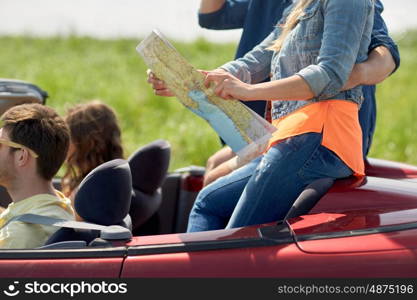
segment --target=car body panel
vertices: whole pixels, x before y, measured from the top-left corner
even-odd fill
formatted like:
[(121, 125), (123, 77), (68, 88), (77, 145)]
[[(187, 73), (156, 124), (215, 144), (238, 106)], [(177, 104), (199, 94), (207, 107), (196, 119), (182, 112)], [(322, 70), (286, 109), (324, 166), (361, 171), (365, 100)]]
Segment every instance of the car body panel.
[[(169, 277), (258, 277), (285, 278), (299, 278), (312, 277), (316, 278), (331, 277), (417, 277), (417, 249), (377, 250), (365, 248), (373, 241), (377, 242), (389, 238), (377, 233), (372, 238), (365, 236), (338, 239), (332, 239), (312, 241), (317, 244), (319, 250), (328, 247), (339, 251), (315, 253), (305, 251), (304, 245), (294, 243), (281, 245), (261, 247), (243, 247), (236, 249), (229, 249), (155, 254), (139, 255), (132, 255), (127, 258), (124, 264), (121, 277), (154, 277), (158, 278)], [(354, 251), (347, 253), (346, 248), (337, 249), (336, 246), (353, 244)], [(361, 248), (356, 247), (361, 244)]]
[[(279, 243), (273, 246), (264, 246), (260, 245), (253, 247), (242, 240), (241, 247), (232, 249), (200, 248), (190, 249), (178, 247), (169, 253), (160, 253), (156, 250), (159, 245), (155, 245), (154, 253), (150, 252), (136, 255), (134, 253), (128, 256), (123, 266), (122, 277), (272, 277), (281, 278), (314, 277), (318, 278), (325, 277), (413, 277), (417, 276), (417, 242), (415, 238), (417, 233), (417, 229), (381, 233), (365, 234), (357, 236), (348, 236), (353, 231), (348, 231), (346, 236), (338, 238), (328, 238), (323, 230), (320, 238), (313, 240)], [(320, 219), (327, 219), (332, 218), (320, 213)], [(302, 234), (298, 237), (303, 238), (307, 234)], [(296, 240), (298, 236), (294, 231)]]
[(91, 248), (81, 249), (39, 249), (17, 250), (0, 250), (0, 278), (61, 278), (76, 277), (95, 278), (99, 277), (108, 278), (119, 278), (124, 259), (128, 251), (126, 247), (119, 247), (98, 249)]
[(351, 210), (362, 210), (366, 209), (378, 211), (386, 211), (403, 210), (417, 208), (417, 182), (411, 182), (407, 180), (398, 180), (368, 176), (360, 180), (354, 179), (350, 179), (338, 180), (330, 190), (316, 205), (311, 211), (312, 214), (322, 212), (337, 212)]
[(123, 262), (123, 258), (82, 258), (66, 259), (54, 258), (52, 254), (50, 259), (22, 259), (0, 260), (0, 278), (19, 278), (68, 278), (72, 277), (95, 278), (99, 277), (104, 278), (119, 278), (120, 272)]
[(417, 247), (417, 241), (414, 239), (417, 233), (417, 229), (412, 230), (408, 230), (379, 234), (370, 234), (365, 236), (357, 236), (337, 238), (301, 241), (297, 242), (297, 244), (304, 252), (309, 253), (323, 254), (326, 253), (332, 254), (339, 253), (372, 252), (376, 253), (381, 251), (404, 250), (416, 251)]
[(348, 211), (344, 213), (330, 213), (310, 214), (289, 220), (290, 226), (296, 235), (312, 235), (314, 234), (319, 235), (329, 233), (348, 231), (372, 229), (379, 228), (379, 227), (384, 228), (391, 226), (403, 224), (416, 223), (417, 221), (417, 209), (388, 212), (379, 212), (364, 210), (352, 211)]
[(270, 247), (258, 247), (221, 250), (202, 251), (136, 256), (128, 257), (125, 262), (121, 276), (124, 277), (261, 277), (276, 276), (277, 270), (284, 270), (290, 266), (289, 261), (293, 261), (295, 257), (299, 257), (303, 255), (295, 244), (289, 244)]
[(379, 213), (353, 212), (349, 212), (345, 214), (326, 214), (308, 215), (290, 220), (290, 225), (298, 245), (304, 252), (313, 253), (341, 253), (364, 252), (373, 252), (378, 253), (382, 251), (399, 250), (406, 250), (415, 251), (417, 247), (417, 209), (410, 210)]
[(190, 242), (211, 241), (231, 240), (242, 239), (247, 239), (257, 237), (259, 236), (256, 225), (247, 227), (237, 229), (217, 230), (203, 232), (189, 233), (175, 234), (159, 235), (151, 236), (133, 237), (131, 241), (126, 245), (131, 247), (134, 246), (159, 245), (167, 244), (184, 243)]
[(369, 176), (388, 178), (397, 179), (417, 179), (417, 166), (415, 166), (408, 164), (386, 160), (373, 158), (369, 158), (365, 161), (366, 173)]

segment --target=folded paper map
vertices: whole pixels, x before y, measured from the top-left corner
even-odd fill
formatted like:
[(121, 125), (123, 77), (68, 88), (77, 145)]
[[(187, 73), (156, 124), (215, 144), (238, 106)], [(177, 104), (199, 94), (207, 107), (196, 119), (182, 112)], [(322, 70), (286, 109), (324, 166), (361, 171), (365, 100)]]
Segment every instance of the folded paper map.
[(277, 129), (250, 109), (237, 100), (225, 100), (215, 95), (212, 88), (206, 88), (204, 85), (204, 75), (198, 71), (181, 56), (176, 50), (158, 31), (155, 30), (137, 46), (136, 50), (140, 53), (147, 65), (157, 77), (164, 81), (170, 89), (185, 107), (206, 120), (224, 141), (238, 156), (246, 160), (254, 158), (264, 151), (270, 138), (272, 133)]

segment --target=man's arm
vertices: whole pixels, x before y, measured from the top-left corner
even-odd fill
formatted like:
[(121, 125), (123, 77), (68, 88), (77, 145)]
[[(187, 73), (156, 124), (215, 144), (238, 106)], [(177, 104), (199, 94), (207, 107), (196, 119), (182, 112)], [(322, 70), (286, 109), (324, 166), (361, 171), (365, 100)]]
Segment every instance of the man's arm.
[(387, 27), (381, 15), (384, 9), (383, 5), (382, 5), (381, 1), (377, 0), (375, 2), (375, 9), (374, 24), (372, 32), (371, 41), (369, 48), (370, 53), (375, 49), (380, 46), (384, 46), (388, 49), (391, 54), (395, 64), (395, 68), (393, 72), (399, 67), (400, 63), (400, 56), (399, 52), (398, 47), (391, 37), (389, 36)]
[(384, 46), (379, 46), (372, 50), (365, 62), (355, 65), (349, 78), (348, 82), (344, 85), (343, 90), (347, 90), (360, 85), (375, 85), (385, 80), (389, 75), (393, 73), (396, 68), (396, 65), (392, 55), (388, 48)]
[(344, 90), (352, 88), (358, 85), (375, 85), (383, 81), (399, 67), (400, 63), (400, 55), (396, 44), (388, 34), (388, 29), (381, 15), (384, 9), (382, 4), (379, 0), (375, 0), (375, 12), (374, 23), (369, 50), (370, 50), (368, 60), (360, 64), (355, 65), (352, 71), (352, 73), (348, 81), (343, 88)]
[(199, 13), (201, 14), (205, 14), (212, 13), (219, 10), (221, 8), (222, 8), (225, 3), (226, 0), (201, 0)]
[(201, 0), (199, 13), (198, 15), (199, 25), (204, 28), (217, 30), (234, 29), (242, 28), (244, 25), (249, 4), (249, 0), (243, 0), (239, 1), (233, 0)]
[(208, 172), (215, 168), (221, 164), (229, 160), (235, 156), (237, 156), (236, 155), (229, 146), (226, 146), (221, 149), (212, 155), (207, 161), (206, 168), (206, 172)]
[[(206, 170), (206, 173), (204, 177), (204, 186), (206, 186), (219, 178), (227, 175), (235, 170), (240, 168), (259, 156), (263, 153), (254, 153), (250, 156), (247, 156), (243, 158), (238, 156), (233, 152), (231, 151), (230, 147), (226, 147), (221, 150), (217, 152), (222, 154), (220, 156), (222, 159), (222, 161), (218, 160), (219, 164), (215, 167), (211, 169)], [(212, 156), (213, 158), (216, 154)]]
[(204, 186), (205, 186), (216, 180), (218, 178), (226, 175), (233, 171), (228, 164), (224, 164), (231, 159), (236, 156), (230, 147), (226, 146), (214, 154), (208, 159), (205, 172), (204, 179)]

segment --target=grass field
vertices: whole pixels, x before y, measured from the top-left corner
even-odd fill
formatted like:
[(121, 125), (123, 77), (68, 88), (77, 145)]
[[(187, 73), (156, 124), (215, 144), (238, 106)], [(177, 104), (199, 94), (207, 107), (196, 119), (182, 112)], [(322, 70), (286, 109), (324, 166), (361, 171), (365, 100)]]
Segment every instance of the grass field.
[[(99, 98), (114, 107), (119, 117), (123, 133), (123, 140), (127, 156), (140, 146), (159, 138), (166, 139), (171, 143), (173, 156), (170, 170), (191, 164), (204, 165), (208, 156), (220, 147), (218, 139), (213, 130), (201, 119), (181, 106), (178, 101), (154, 96), (152, 90), (146, 82), (146, 67), (134, 49), (139, 41), (126, 39), (114, 40), (100, 40), (78, 37), (56, 38), (0, 37), (1, 53), (0, 58), (1, 78), (17, 78), (35, 83), (49, 92), (48, 104), (63, 114), (71, 105), (91, 99)], [(417, 164), (417, 85), (417, 76), (414, 71), (417, 66), (417, 33), (410, 33), (399, 41), (402, 58), (402, 64), (400, 70), (378, 87), (378, 124), (370, 156)], [(200, 39), (192, 43), (174, 43), (178, 50), (197, 68), (206, 69), (214, 68), (233, 57), (235, 44), (213, 44)]]

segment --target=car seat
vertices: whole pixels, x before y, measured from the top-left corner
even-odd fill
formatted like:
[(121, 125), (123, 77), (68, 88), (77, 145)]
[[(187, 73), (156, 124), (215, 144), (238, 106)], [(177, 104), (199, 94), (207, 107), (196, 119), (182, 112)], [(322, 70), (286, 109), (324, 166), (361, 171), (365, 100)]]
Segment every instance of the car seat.
[[(132, 179), (128, 161), (120, 159), (115, 159), (99, 166), (94, 169), (83, 179), (75, 196), (74, 203), (75, 209), (79, 216), (86, 222), (107, 226), (114, 225), (120, 225), (127, 228), (131, 227), (129, 214), (132, 192)], [(100, 235), (99, 231), (95, 230), (84, 230), (69, 228), (61, 228), (51, 236), (46, 243), (46, 245), (59, 242), (68, 241), (75, 241), (79, 240), (84, 241), (88, 244)]]
[(128, 160), (132, 176), (132, 185), (133, 189), (130, 209), (129, 213), (131, 217), (133, 233), (148, 221), (155, 215), (161, 204), (162, 199), (161, 192), (161, 186), (165, 179), (168, 170), (170, 159), (170, 144), (164, 140), (157, 140), (140, 148), (128, 158)]

